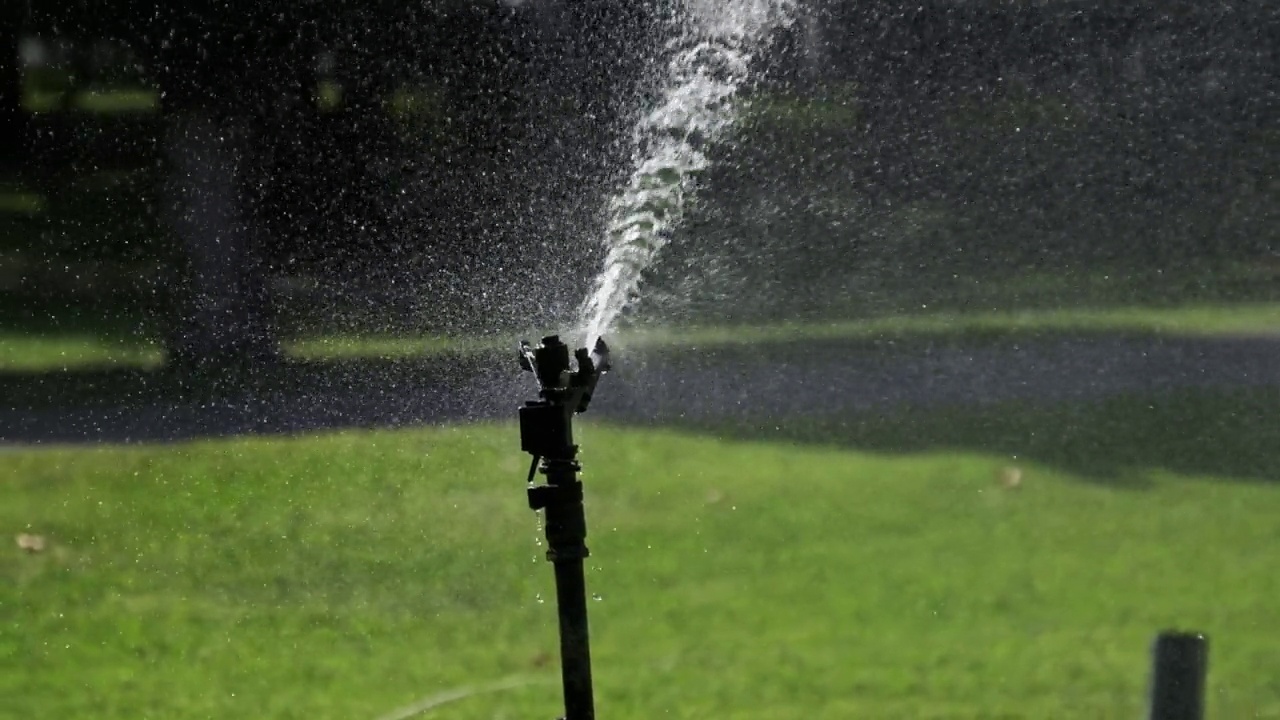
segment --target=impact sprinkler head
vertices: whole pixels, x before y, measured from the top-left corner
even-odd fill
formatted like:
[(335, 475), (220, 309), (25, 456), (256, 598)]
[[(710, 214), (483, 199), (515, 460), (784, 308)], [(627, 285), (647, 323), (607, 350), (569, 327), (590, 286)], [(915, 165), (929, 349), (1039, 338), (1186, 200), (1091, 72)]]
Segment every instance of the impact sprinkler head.
[[(560, 628), (562, 677), (566, 710), (563, 720), (592, 720), (594, 713), (583, 562), (590, 554), (585, 543), (586, 529), (582, 484), (578, 477), (580, 469), (572, 427), (573, 416), (586, 410), (600, 376), (610, 369), (609, 348), (600, 338), (591, 352), (582, 347), (572, 353), (577, 369), (571, 368), (569, 347), (555, 335), (544, 337), (536, 348), (523, 340), (518, 348), (521, 368), (534, 374), (538, 382), (540, 398), (518, 408), (522, 450), (532, 455), (526, 488), (530, 508), (543, 513), (548, 547), (547, 559), (556, 565), (556, 590)], [(540, 471), (547, 483), (539, 486), (533, 481)]]
[(531, 346), (528, 341), (520, 341), (519, 360), (522, 368), (534, 374), (539, 384), (541, 394), (544, 400), (569, 408), (572, 413), (580, 413), (586, 411), (600, 377), (611, 368), (609, 348), (602, 338), (598, 338), (593, 349), (579, 348), (573, 354), (577, 370), (571, 369), (569, 348), (556, 334), (543, 338), (538, 346)]

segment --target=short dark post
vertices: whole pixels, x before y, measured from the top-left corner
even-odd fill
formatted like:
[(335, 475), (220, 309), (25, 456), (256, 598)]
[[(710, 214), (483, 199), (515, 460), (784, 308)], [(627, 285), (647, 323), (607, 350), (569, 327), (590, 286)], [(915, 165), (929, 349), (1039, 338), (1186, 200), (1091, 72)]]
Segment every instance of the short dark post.
[(1208, 639), (1200, 633), (1163, 632), (1156, 638), (1153, 648), (1153, 662), (1148, 720), (1204, 720), (1205, 690), (1208, 656)]

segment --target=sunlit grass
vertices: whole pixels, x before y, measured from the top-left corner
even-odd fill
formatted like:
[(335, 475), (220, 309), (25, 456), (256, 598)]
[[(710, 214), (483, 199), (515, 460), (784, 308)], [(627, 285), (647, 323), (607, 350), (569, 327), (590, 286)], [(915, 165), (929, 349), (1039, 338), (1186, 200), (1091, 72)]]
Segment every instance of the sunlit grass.
[[(1034, 332), (1107, 331), (1206, 336), (1280, 333), (1280, 302), (1159, 308), (1130, 307), (997, 312), (929, 313), (843, 321), (676, 327), (647, 327), (622, 330), (614, 335), (618, 343), (633, 347), (674, 345), (685, 346), (717, 346), (778, 341), (849, 339), (865, 339), (891, 335), (955, 336), (978, 334), (1012, 334)], [(299, 358), (312, 359), (363, 357), (409, 357), (435, 353), (495, 350), (511, 346), (512, 338), (469, 338), (369, 336), (332, 336), (296, 340), (288, 344), (288, 353)]]
[[(1280, 693), (1265, 671), (1280, 662), (1274, 599), (1280, 590), (1280, 561), (1267, 551), (1280, 507), (1280, 489), (1251, 477), (1186, 472), (1164, 462), (1118, 463), (1120, 476), (1105, 483), (1052, 462), (971, 447), (880, 453), (770, 442), (742, 442), (586, 424), (579, 430), (587, 469), (591, 606), (599, 715), (614, 718), (1129, 718), (1141, 715), (1149, 639), (1163, 627), (1193, 628), (1212, 636), (1211, 717), (1255, 717), (1280, 713)], [(14, 717), (374, 718), (440, 691), (517, 676), (548, 682), (459, 700), (438, 712), (456, 718), (557, 716), (554, 587), (521, 486), (526, 465), (513, 426), (499, 425), (393, 432), (351, 432), (295, 439), (215, 441), (154, 447), (16, 450), (0, 455), (0, 653), (0, 694)], [(42, 552), (23, 552), (12, 540), (22, 532), (45, 540)], [(1275, 453), (1245, 436), (1235, 453)], [(1106, 420), (1076, 413), (1061, 422)]]
[(1151, 308), (1143, 307), (1073, 308), (1047, 310), (925, 313), (845, 321), (779, 323), (744, 326), (716, 326), (681, 328), (656, 327), (636, 330), (624, 338), (640, 344), (717, 345), (750, 344), (779, 340), (866, 338), (888, 335), (929, 335), (933, 336), (1041, 332), (1126, 332), (1202, 336), (1280, 334), (1280, 303), (1254, 303)]
[(21, 333), (6, 333), (0, 330), (0, 370), (19, 372), (44, 372), (94, 367), (121, 367), (154, 368), (164, 363), (165, 351), (158, 345), (131, 339), (114, 340), (90, 334), (36, 335)]
[[(808, 339), (866, 339), (887, 336), (964, 337), (1046, 332), (1124, 332), (1203, 336), (1275, 334), (1280, 331), (1280, 303), (1255, 303), (1153, 308), (1128, 307), (1026, 311), (918, 314), (845, 321), (781, 323), (745, 326), (651, 327), (619, 331), (613, 338), (621, 345), (633, 347), (690, 346), (704, 347)], [(103, 338), (92, 335), (37, 335), (0, 333), (0, 369), (29, 371), (98, 366), (153, 366), (163, 361), (163, 349), (145, 340)], [(307, 360), (422, 357), (444, 353), (467, 353), (510, 349), (513, 337), (488, 337), (322, 335), (289, 339), (282, 344), (287, 356)]]
[[(147, 114), (156, 112), (161, 108), (160, 92), (150, 88), (109, 88), (105, 89), (80, 89), (72, 91), (68, 98), (68, 90), (28, 90), (23, 96), (23, 108), (30, 112), (39, 113), (55, 112), (66, 107), (83, 112), (103, 115), (134, 114)], [(387, 103), (388, 110), (400, 115), (427, 112), (440, 103), (437, 94), (422, 88), (401, 88), (391, 95)], [(326, 111), (341, 107), (343, 100), (343, 87), (338, 83), (327, 80), (317, 83), (313, 98), (318, 109)]]
[(418, 357), (448, 353), (480, 352), (508, 347), (515, 351), (511, 338), (453, 337), (434, 335), (408, 336), (374, 335), (328, 335), (315, 337), (306, 337), (289, 340), (283, 343), (285, 353), (291, 357), (304, 360), (328, 360), (377, 357), (385, 358)]
[(108, 115), (157, 112), (160, 108), (160, 93), (154, 89), (144, 88), (111, 88), (99, 90), (92, 89), (76, 90), (71, 93), (69, 101), (65, 90), (28, 90), (22, 99), (24, 110), (37, 113), (54, 112), (66, 106), (82, 112)]
[(47, 205), (47, 198), (43, 195), (38, 193), (26, 192), (19, 190), (10, 190), (0, 189), (0, 214), (35, 215), (44, 211)]
[(160, 109), (160, 93), (156, 90), (145, 88), (135, 89), (86, 90), (76, 93), (73, 97), (73, 107), (81, 111), (105, 114), (134, 113), (153, 113)]

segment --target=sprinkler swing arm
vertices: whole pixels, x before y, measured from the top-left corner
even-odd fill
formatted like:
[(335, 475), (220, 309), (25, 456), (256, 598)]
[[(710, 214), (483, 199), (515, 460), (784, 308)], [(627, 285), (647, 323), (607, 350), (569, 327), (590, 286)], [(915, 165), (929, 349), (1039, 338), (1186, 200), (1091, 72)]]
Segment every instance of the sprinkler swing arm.
[[(580, 470), (572, 429), (573, 415), (587, 410), (598, 380), (610, 368), (608, 346), (598, 338), (592, 353), (581, 347), (573, 354), (577, 370), (570, 369), (570, 349), (556, 336), (548, 336), (535, 348), (522, 341), (519, 357), (521, 368), (534, 374), (539, 384), (539, 400), (528, 401), (518, 410), (522, 450), (532, 455), (527, 492), (530, 509), (544, 512), (545, 533), (548, 543), (547, 559), (553, 564), (556, 586), (563, 687), (566, 713), (562, 720), (595, 720), (590, 661), (585, 582), (583, 565), (590, 552), (585, 544), (586, 526)], [(546, 477), (543, 485), (533, 484), (539, 471)]]

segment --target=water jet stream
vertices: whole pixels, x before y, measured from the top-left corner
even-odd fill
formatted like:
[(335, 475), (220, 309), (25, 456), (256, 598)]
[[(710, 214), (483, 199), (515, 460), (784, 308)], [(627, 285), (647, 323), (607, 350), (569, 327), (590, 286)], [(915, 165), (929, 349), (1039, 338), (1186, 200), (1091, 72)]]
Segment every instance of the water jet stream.
[(752, 60), (774, 30), (791, 22), (791, 0), (684, 0), (674, 25), (678, 30), (667, 46), (669, 61), (657, 104), (639, 119), (632, 132), (634, 168), (626, 185), (610, 200), (604, 238), (606, 253), (603, 267), (580, 311), (587, 347), (610, 329), (624, 309), (636, 299), (643, 273), (666, 244), (683, 218), (687, 196), (694, 190), (697, 175), (709, 166), (708, 149), (732, 129), (737, 116), (734, 102), (742, 84), (749, 76)]

